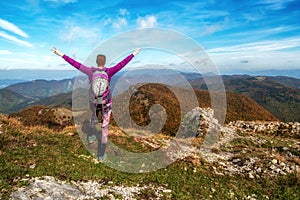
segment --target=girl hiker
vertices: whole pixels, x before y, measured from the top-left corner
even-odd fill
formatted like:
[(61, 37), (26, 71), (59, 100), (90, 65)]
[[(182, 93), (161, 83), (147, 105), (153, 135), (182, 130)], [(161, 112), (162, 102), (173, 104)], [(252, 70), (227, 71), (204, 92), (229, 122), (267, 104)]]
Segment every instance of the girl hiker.
[(59, 51), (54, 47), (52, 49), (55, 54), (62, 57), (68, 63), (88, 76), (90, 81), (90, 88), (91, 94), (90, 103), (90, 107), (93, 112), (92, 116), (90, 121), (93, 132), (89, 131), (87, 137), (88, 143), (93, 143), (96, 139), (94, 135), (95, 131), (95, 124), (98, 120), (99, 111), (101, 113), (102, 119), (102, 133), (101, 142), (98, 142), (98, 154), (97, 156), (99, 161), (105, 160), (106, 156), (105, 150), (108, 139), (108, 127), (110, 119), (112, 104), (112, 99), (109, 84), (111, 77), (123, 68), (128, 63), (132, 60), (132, 58), (138, 54), (141, 48), (137, 48), (133, 53), (128, 56), (123, 60), (116, 65), (110, 68), (105, 68), (106, 59), (105, 55), (98, 54), (96, 59), (97, 67), (87, 67)]

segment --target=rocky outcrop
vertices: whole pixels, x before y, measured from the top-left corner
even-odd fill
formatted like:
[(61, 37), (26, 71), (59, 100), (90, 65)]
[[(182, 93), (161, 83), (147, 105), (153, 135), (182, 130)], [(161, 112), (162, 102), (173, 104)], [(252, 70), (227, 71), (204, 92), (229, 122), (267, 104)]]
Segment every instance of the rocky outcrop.
[(233, 128), (237, 131), (244, 133), (248, 133), (253, 134), (257, 133), (258, 134), (265, 134), (278, 136), (287, 137), (297, 138), (300, 139), (300, 123), (298, 122), (289, 122), (287, 123), (275, 121), (268, 122), (270, 121), (235, 121), (229, 123), (228, 126)]
[(20, 188), (14, 192), (10, 196), (12, 200), (47, 200), (67, 200), (77, 200), (100, 199), (118, 199), (131, 200), (135, 199), (144, 191), (149, 189), (153, 191), (155, 197), (152, 199), (161, 199), (163, 195), (168, 197), (168, 194), (171, 194), (171, 190), (166, 189), (162, 187), (155, 187), (150, 185), (146, 186), (137, 186), (127, 187), (123, 185), (118, 186), (114, 186), (113, 182), (101, 183), (102, 182), (91, 181), (83, 182), (79, 181), (77, 182), (73, 181), (69, 182), (63, 181), (58, 180), (53, 177), (49, 176), (45, 176), (40, 178), (34, 178), (26, 180), (30, 182), (29, 186)]
[[(217, 119), (214, 118), (214, 111), (210, 108), (195, 108), (185, 116), (187, 122), (183, 121), (184, 127), (188, 127), (192, 131), (197, 131), (197, 133), (193, 132), (188, 136), (197, 136), (202, 138), (201, 143), (195, 151), (195, 146), (188, 146), (181, 142), (181, 147), (182, 151), (177, 151), (178, 154), (182, 153), (181, 159), (184, 160), (184, 156), (191, 156), (204, 159), (211, 164), (211, 168), (216, 174), (225, 175), (223, 174), (238, 175), (250, 178), (257, 178), (269, 176), (286, 175), (290, 173), (296, 172), (300, 173), (300, 143), (299, 139), (300, 129), (300, 123), (296, 122), (282, 123), (284, 122), (247, 121), (237, 121), (224, 125), (219, 124)], [(208, 145), (204, 142), (212, 141), (211, 137), (215, 139)], [(198, 125), (198, 129), (194, 128)]]

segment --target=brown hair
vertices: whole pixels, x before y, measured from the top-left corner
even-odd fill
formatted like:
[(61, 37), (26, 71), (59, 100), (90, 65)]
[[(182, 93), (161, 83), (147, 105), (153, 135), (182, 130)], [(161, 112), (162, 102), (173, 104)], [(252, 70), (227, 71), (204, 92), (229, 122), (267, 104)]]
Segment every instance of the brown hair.
[(101, 54), (97, 55), (97, 57), (96, 62), (98, 66), (104, 66), (106, 62), (106, 56)]

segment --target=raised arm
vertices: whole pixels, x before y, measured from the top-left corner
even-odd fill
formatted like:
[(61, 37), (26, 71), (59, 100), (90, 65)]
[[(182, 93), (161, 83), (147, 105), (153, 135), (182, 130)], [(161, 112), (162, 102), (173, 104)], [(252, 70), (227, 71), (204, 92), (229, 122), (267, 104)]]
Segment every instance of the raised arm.
[(51, 50), (57, 55), (61, 57), (67, 62), (77, 69), (86, 74), (89, 76), (93, 75), (92, 74), (92, 72), (91, 68), (87, 67), (73, 59), (66, 55), (61, 52), (54, 47)]
[(112, 76), (119, 71), (124, 67), (125, 67), (125, 65), (129, 63), (134, 56), (135, 56), (140, 52), (141, 48), (137, 48), (133, 53), (128, 56), (116, 65), (114, 67), (108, 68), (108, 73), (110, 77)]

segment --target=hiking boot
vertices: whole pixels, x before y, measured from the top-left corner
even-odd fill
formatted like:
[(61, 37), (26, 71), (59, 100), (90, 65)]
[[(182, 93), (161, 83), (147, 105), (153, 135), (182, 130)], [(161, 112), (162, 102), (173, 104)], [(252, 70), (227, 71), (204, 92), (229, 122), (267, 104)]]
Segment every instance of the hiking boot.
[(94, 143), (96, 141), (96, 137), (93, 135), (87, 137), (88, 144)]
[(105, 161), (107, 157), (106, 153), (105, 152), (103, 156), (98, 156), (98, 161), (101, 162)]

